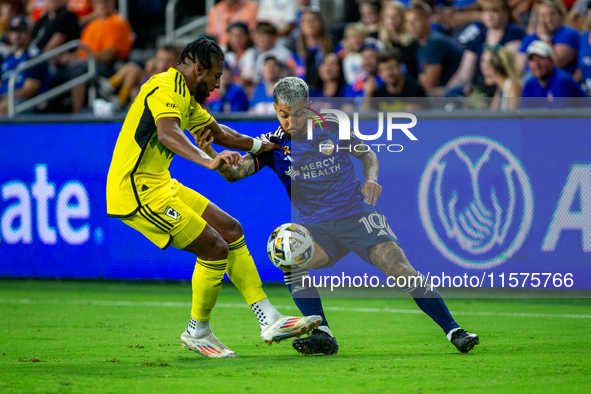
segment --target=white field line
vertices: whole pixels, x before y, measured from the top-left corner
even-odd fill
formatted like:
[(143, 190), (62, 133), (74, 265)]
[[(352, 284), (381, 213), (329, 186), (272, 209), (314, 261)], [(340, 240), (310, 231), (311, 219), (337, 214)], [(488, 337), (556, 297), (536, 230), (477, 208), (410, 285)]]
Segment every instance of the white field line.
[[(190, 308), (192, 303), (184, 302), (165, 302), (149, 301), (145, 302), (131, 301), (101, 300), (70, 300), (48, 299), (30, 299), (8, 298), (0, 298), (0, 304), (43, 304), (105, 306), (157, 307), (175, 307)], [(479, 316), (496, 316), (519, 317), (546, 318), (576, 318), (591, 319), (591, 315), (567, 314), (549, 314), (527, 313), (498, 312), (492, 311), (450, 311), (454, 315)], [(325, 311), (350, 312), (375, 313), (423, 314), (422, 310), (416, 309), (367, 308), (335, 307), (324, 307)], [(217, 303), (215, 308), (250, 308), (245, 304)], [(275, 305), (276, 308), (284, 310), (297, 310), (296, 306), (290, 305)]]

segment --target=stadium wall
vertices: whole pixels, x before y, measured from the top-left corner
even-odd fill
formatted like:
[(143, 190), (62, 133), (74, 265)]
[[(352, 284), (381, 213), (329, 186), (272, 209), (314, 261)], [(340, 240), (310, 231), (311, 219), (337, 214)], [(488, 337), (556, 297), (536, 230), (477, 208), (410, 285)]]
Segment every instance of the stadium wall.
[[(372, 141), (374, 151), (380, 146), (380, 182), (384, 189), (378, 205), (413, 265), (425, 273), (452, 275), (497, 275), (515, 273), (571, 273), (574, 280), (573, 289), (591, 290), (591, 131), (591, 119), (579, 116), (550, 118), (505, 116), (493, 119), (441, 117), (432, 116), (420, 118), (412, 131), (418, 141), (411, 141), (402, 133), (394, 133), (390, 141)], [(118, 220), (106, 217), (105, 184), (111, 156), (122, 122), (25, 122), (0, 124), (3, 143), (0, 148), (0, 277), (21, 278), (52, 278), (190, 280), (194, 263), (192, 255), (172, 248), (162, 252), (141, 235)], [(170, 173), (182, 183), (200, 192), (242, 222), (248, 244), (264, 281), (282, 281), (282, 274), (266, 257), (266, 237), (279, 225), (292, 220), (290, 204), (284, 188), (270, 169), (231, 185), (214, 172), (203, 169), (178, 156), (171, 164)], [(277, 128), (276, 121), (262, 118), (227, 119), (222, 122), (243, 133), (255, 136)], [(337, 266), (351, 275), (378, 272), (350, 254)]]

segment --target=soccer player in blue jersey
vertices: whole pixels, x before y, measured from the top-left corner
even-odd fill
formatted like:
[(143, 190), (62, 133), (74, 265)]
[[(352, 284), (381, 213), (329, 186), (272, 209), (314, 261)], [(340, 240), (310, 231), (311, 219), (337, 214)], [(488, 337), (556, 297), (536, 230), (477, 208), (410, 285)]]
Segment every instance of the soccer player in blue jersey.
[[(306, 134), (307, 109), (310, 105), (308, 87), (304, 81), (295, 77), (281, 79), (274, 87), (274, 105), (280, 125), (275, 131), (262, 137), (284, 148), (256, 156), (247, 154), (238, 165), (219, 171), (224, 178), (233, 182), (254, 174), (267, 165), (276, 172), (286, 189), (293, 204), (300, 211), (300, 218), (313, 237), (316, 253), (306, 269), (284, 272), (285, 281), (296, 304), (304, 315), (321, 315), (324, 321), (310, 336), (293, 341), (293, 347), (299, 352), (305, 354), (336, 354), (339, 347), (329, 327), (317, 289), (312, 286), (305, 286), (301, 279), (308, 274), (308, 269), (318, 269), (332, 266), (351, 251), (389, 276), (421, 279), (407, 281), (411, 284), (404, 289), (413, 297), (419, 307), (442, 328), (450, 341), (463, 353), (471, 351), (479, 342), (479, 337), (461, 329), (453, 318), (436, 288), (431, 289), (431, 285), (424, 276), (412, 267), (386, 221), (385, 217), (377, 212), (375, 206), (382, 189), (378, 182), (379, 165), (376, 154), (369, 149), (363, 152), (343, 149), (343, 141), (338, 140), (338, 123), (330, 118), (326, 118), (328, 129), (314, 130), (314, 138), (307, 141)], [(210, 147), (213, 140), (206, 131), (196, 137), (196, 141), (208, 155), (215, 158), (216, 152)], [(356, 178), (350, 156), (362, 161), (365, 180), (363, 184)], [(349, 143), (353, 146), (364, 143), (353, 136)], [(363, 224), (364, 220), (378, 224), (375, 228)], [(318, 151), (321, 144), (324, 148)]]

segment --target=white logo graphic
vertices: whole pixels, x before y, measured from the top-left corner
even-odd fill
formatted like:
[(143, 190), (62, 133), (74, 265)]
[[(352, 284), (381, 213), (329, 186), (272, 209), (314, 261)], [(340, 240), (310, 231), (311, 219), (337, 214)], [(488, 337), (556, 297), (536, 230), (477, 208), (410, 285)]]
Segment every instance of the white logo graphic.
[[(0, 193), (4, 202), (11, 202), (7, 205), (0, 205), (0, 243), (28, 245), (34, 243), (34, 235), (37, 234), (42, 244), (49, 245), (57, 245), (60, 238), (70, 245), (80, 245), (86, 243), (91, 237), (91, 231), (89, 221), (91, 214), (91, 205), (89, 195), (85, 187), (80, 181), (70, 180), (60, 186), (50, 181), (48, 164), (36, 164), (35, 169), (35, 180), (30, 186), (21, 180), (13, 180), (0, 185)], [(103, 228), (97, 227), (94, 231), (96, 243), (101, 245), (103, 237)]]
[(291, 166), (290, 165), (288, 171), (285, 172), (286, 175), (290, 176), (293, 181), (300, 173), (300, 172), (295, 169)]
[(533, 216), (533, 195), (528, 177), (520, 163), (512, 153), (496, 141), (482, 137), (463, 137), (447, 143), (439, 149), (431, 159), (422, 175), (419, 190), (419, 210), (423, 226), (434, 246), (449, 260), (465, 268), (475, 268), (486, 269), (500, 265), (513, 256), (520, 248), (528, 235)]
[(177, 220), (179, 217), (179, 213), (172, 208), (171, 207), (167, 207), (165, 214), (167, 216), (175, 220)]
[(305, 288), (301, 286), (297, 285), (292, 289), (292, 294), (293, 294), (300, 291), (305, 290)]
[[(392, 140), (393, 130), (400, 130), (411, 140), (418, 140), (409, 129), (417, 125), (417, 120), (416, 116), (410, 113), (400, 112), (387, 112), (387, 119), (386, 123), (387, 133), (387, 140)], [(322, 121), (332, 118), (337, 120), (339, 125), (339, 140), (351, 140), (351, 122), (349, 116), (344, 111), (333, 109), (321, 109), (320, 113), (327, 116), (322, 117)], [(360, 132), (359, 127), (359, 116), (358, 112), (354, 112), (353, 125), (353, 132), (356, 137), (363, 140), (376, 140), (382, 136), (384, 128), (384, 114), (381, 112), (378, 113), (378, 129), (376, 133), (372, 135), (365, 135)], [(307, 140), (313, 140), (313, 132), (315, 125), (312, 119), (308, 119), (307, 124)], [(394, 120), (405, 119), (410, 120), (410, 123), (393, 123)]]

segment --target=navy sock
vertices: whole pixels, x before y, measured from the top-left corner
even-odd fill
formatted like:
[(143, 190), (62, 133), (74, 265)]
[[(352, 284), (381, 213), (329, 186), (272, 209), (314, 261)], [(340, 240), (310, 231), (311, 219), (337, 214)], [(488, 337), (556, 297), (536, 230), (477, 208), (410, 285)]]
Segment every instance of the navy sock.
[(304, 269), (303, 270), (284, 272), (284, 280), (296, 305), (304, 316), (317, 315), (321, 316), (323, 320), (320, 326), (324, 326), (328, 327), (328, 325), (323, 309), (321, 300), (317, 289), (312, 285), (308, 286), (308, 280), (306, 280), (306, 286), (303, 286), (302, 277), (308, 276), (308, 270)]
[(441, 297), (436, 287), (431, 290), (431, 285), (421, 273), (417, 272), (417, 277), (420, 277), (415, 284), (413, 279), (409, 282), (410, 285), (403, 289), (410, 294), (421, 310), (434, 320), (444, 331), (446, 335), (452, 330), (459, 327), (458, 323), (454, 320), (445, 303)]

